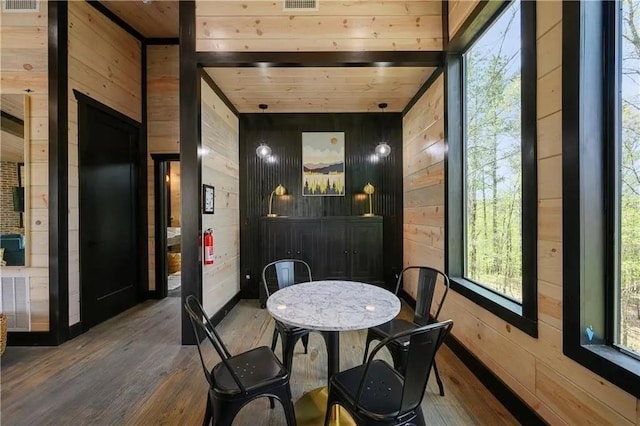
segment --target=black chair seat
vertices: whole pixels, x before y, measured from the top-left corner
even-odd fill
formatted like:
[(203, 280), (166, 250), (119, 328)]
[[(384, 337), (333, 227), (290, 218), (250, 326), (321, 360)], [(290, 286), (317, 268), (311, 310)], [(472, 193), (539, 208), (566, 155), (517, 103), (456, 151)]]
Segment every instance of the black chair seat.
[[(374, 426), (407, 425), (425, 425), (421, 404), (435, 356), (444, 339), (453, 326), (453, 322), (450, 320), (439, 323), (416, 327), (390, 336), (382, 340), (373, 350), (364, 364), (334, 375), (330, 381), (324, 425), (328, 426), (332, 406), (339, 405), (345, 408), (358, 425)], [(409, 338), (406, 373), (404, 377), (383, 360), (374, 359), (378, 352), (394, 341)]]
[[(386, 417), (396, 417), (400, 412), (403, 384), (403, 378), (388, 364), (382, 360), (374, 360), (371, 364), (367, 380), (364, 386), (359, 405), (360, 410)], [(351, 405), (355, 406), (355, 397), (367, 364), (364, 364), (334, 375), (333, 380), (334, 390), (341, 393), (343, 398)]]
[[(259, 347), (232, 357), (228, 359), (228, 364), (233, 368), (234, 372), (239, 378), (248, 393), (250, 393), (257, 388), (263, 389), (271, 384), (276, 385), (280, 385), (288, 379), (288, 373), (274, 354), (268, 347)], [(235, 395), (241, 392), (237, 384), (223, 363), (220, 363), (212, 369), (212, 376), (214, 380), (214, 391), (223, 394)]]
[[(394, 319), (381, 325), (370, 328), (369, 332), (375, 334), (378, 339), (376, 340), (381, 340), (386, 337), (400, 333), (404, 331), (410, 330), (418, 327), (418, 325), (408, 321), (400, 319)], [(408, 336), (400, 338), (390, 343), (390, 345), (402, 346), (405, 347), (409, 345), (410, 338)]]

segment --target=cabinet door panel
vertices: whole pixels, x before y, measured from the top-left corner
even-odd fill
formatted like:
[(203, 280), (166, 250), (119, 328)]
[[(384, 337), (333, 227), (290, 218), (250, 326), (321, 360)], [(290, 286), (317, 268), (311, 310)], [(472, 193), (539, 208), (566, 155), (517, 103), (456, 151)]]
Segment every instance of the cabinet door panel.
[(264, 264), (277, 260), (285, 258), (291, 258), (293, 253), (292, 234), (292, 227), (290, 222), (274, 222), (265, 224), (266, 231), (264, 240), (266, 245), (263, 255), (265, 255)]
[(359, 223), (355, 222), (351, 224), (349, 231), (349, 238), (351, 243), (350, 264), (351, 279), (357, 281), (372, 282), (382, 280), (383, 265), (382, 258), (382, 235), (381, 228), (379, 223)]
[[(311, 268), (313, 279), (319, 278), (322, 274), (322, 256), (320, 248), (321, 236), (321, 230), (320, 221), (302, 221), (295, 224), (292, 231), (293, 235), (293, 248), (292, 257), (307, 262)], [(296, 269), (296, 281), (307, 281), (309, 278), (303, 275), (299, 277)]]
[(347, 225), (345, 221), (324, 221), (322, 225), (322, 234), (324, 241), (324, 251), (323, 255), (324, 269), (324, 274), (323, 278), (328, 279), (346, 279), (349, 275), (349, 244), (347, 232)]

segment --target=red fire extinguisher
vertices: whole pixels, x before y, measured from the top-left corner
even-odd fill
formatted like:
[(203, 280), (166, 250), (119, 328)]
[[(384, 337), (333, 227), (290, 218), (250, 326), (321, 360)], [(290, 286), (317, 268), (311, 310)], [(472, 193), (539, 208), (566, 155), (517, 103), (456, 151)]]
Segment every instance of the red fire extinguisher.
[(212, 229), (208, 228), (204, 233), (204, 264), (209, 265), (214, 264), (214, 238)]

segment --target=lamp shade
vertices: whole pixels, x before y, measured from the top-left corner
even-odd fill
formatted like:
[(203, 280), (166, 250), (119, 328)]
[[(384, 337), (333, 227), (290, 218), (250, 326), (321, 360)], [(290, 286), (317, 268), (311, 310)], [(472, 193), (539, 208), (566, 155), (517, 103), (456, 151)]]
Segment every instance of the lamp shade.
[(374, 193), (375, 191), (375, 189), (373, 185), (369, 183), (367, 183), (364, 188), (363, 190), (365, 193), (366, 194), (370, 195)]
[(286, 189), (284, 186), (280, 185), (279, 185), (275, 188), (274, 193), (275, 191), (275, 195), (280, 196), (285, 195), (286, 191)]
[(380, 157), (386, 157), (390, 154), (391, 150), (391, 147), (385, 142), (381, 142), (376, 146), (375, 151), (376, 155)]
[(272, 151), (270, 147), (266, 144), (265, 143), (261, 143), (256, 149), (256, 154), (259, 158), (263, 159), (268, 157), (271, 155)]

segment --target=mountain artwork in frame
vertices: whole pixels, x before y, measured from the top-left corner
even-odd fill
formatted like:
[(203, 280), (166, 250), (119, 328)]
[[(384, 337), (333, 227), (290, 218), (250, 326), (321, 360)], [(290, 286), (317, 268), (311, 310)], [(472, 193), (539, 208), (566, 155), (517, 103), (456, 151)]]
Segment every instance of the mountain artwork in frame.
[(304, 196), (345, 196), (345, 132), (302, 132), (302, 192)]

